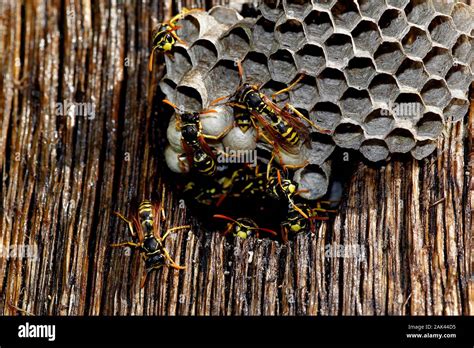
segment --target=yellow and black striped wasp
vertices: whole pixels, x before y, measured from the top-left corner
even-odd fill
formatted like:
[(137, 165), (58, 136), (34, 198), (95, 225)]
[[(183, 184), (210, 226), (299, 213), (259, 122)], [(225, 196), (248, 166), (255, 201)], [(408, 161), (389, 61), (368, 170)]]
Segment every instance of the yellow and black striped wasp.
[(292, 180), (288, 176), (288, 172), (286, 171), (283, 172), (278, 169), (272, 165), (275, 156), (273, 154), (270, 160), (267, 165), (266, 182), (266, 193), (271, 197), (278, 200), (282, 199), (287, 201), (289, 208), (294, 210), (300, 214), (303, 218), (308, 219), (309, 217), (305, 211), (301, 209), (297, 206), (294, 201), (294, 197), (302, 191), (298, 191), (298, 184)]
[(238, 196), (254, 196), (260, 194), (265, 194), (266, 182), (265, 174), (260, 172), (259, 169), (260, 168), (257, 164), (254, 168), (248, 165), (244, 165), (244, 166), (232, 172), (230, 176), (224, 180), (223, 185), (229, 195)]
[(173, 17), (168, 21), (159, 24), (153, 35), (152, 44), (152, 50), (150, 54), (149, 63), (149, 71), (152, 71), (153, 65), (153, 61), (154, 51), (157, 50), (163, 53), (170, 53), (174, 46), (176, 42), (178, 42), (184, 45), (186, 44), (176, 33), (176, 31), (181, 28), (175, 24), (177, 21), (183, 19), (187, 15), (193, 12), (200, 12), (204, 10), (200, 9), (193, 9), (189, 10), (184, 8), (181, 12)]
[(248, 218), (240, 218), (234, 219), (222, 214), (215, 214), (213, 217), (217, 219), (221, 219), (229, 221), (226, 229), (223, 233), (224, 237), (230, 233), (232, 233), (234, 237), (237, 237), (242, 239), (246, 239), (250, 237), (255, 233), (256, 237), (260, 239), (259, 233), (260, 231), (268, 233), (274, 236), (278, 235), (276, 232), (270, 229), (258, 227), (258, 226), (252, 219)]
[(189, 181), (184, 185), (183, 192), (185, 195), (194, 201), (202, 205), (209, 206), (214, 206), (218, 207), (226, 196), (227, 192), (224, 182), (227, 178), (223, 177), (218, 179), (205, 181), (206, 182)]
[(163, 199), (160, 205), (147, 200), (143, 200), (138, 207), (138, 211), (129, 218), (124, 217), (121, 213), (115, 212), (116, 215), (127, 223), (131, 235), (134, 241), (127, 241), (111, 244), (111, 247), (125, 247), (129, 246), (139, 249), (145, 262), (146, 271), (141, 280), (140, 287), (144, 288), (148, 273), (153, 270), (168, 266), (178, 270), (186, 269), (179, 265), (174, 261), (165, 247), (164, 242), (171, 232), (184, 229), (190, 229), (189, 225), (174, 227), (169, 229), (162, 235), (161, 231), (162, 225), (162, 220), (166, 219), (163, 207)]
[(200, 119), (201, 116), (209, 113), (215, 113), (217, 110), (206, 110), (199, 112), (178, 112), (179, 108), (174, 104), (168, 100), (164, 99), (163, 102), (173, 107), (176, 112), (176, 127), (181, 133), (182, 142), (186, 157), (191, 168), (193, 168), (200, 174), (208, 176), (213, 176), (217, 170), (217, 160), (216, 156), (206, 140), (220, 140), (231, 128), (225, 129), (220, 135), (210, 135), (202, 133), (202, 125)]
[[(269, 144), (278, 146), (290, 153), (294, 154), (299, 152), (299, 144), (302, 142), (311, 148), (310, 135), (308, 127), (301, 121), (304, 120), (309, 123), (312, 127), (323, 133), (328, 133), (328, 131), (321, 128), (316, 125), (290, 104), (288, 102), (282, 109), (262, 92), (261, 93), (259, 85), (251, 85), (247, 83), (243, 83), (243, 69), (241, 63), (237, 62), (238, 69), (240, 80), (239, 85), (234, 94), (215, 99), (211, 104), (215, 105), (221, 101), (227, 99), (226, 104), (241, 110), (233, 114), (237, 125), (244, 132), (249, 129), (250, 125), (259, 130), (259, 126), (263, 129), (265, 133), (259, 133)], [(304, 76), (302, 75), (287, 87), (273, 94), (272, 99), (278, 95), (289, 91), (295, 87), (301, 80)], [(278, 155), (278, 147), (274, 146), (274, 148)]]
[[(327, 215), (327, 213), (334, 213), (337, 211), (328, 209), (322, 207), (321, 203), (324, 203), (319, 201), (315, 208), (311, 208), (308, 203), (296, 203), (295, 206), (300, 210), (296, 210), (295, 207), (290, 205), (287, 212), (285, 220), (281, 223), (282, 233), (282, 238), (283, 242), (287, 243), (289, 233), (297, 233), (307, 231), (314, 233), (316, 227), (315, 222), (316, 220), (323, 221), (329, 220), (329, 217), (320, 215), (319, 213), (323, 213)], [(301, 215), (300, 211), (304, 211), (307, 216), (307, 218)]]

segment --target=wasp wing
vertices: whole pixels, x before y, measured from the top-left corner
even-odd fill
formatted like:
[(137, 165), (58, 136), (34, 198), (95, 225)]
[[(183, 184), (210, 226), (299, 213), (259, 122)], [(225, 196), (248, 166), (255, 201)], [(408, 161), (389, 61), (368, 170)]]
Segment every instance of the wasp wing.
[(255, 111), (251, 111), (251, 114), (258, 122), (263, 128), (266, 133), (270, 136), (271, 140), (275, 143), (271, 145), (277, 145), (287, 152), (293, 154), (297, 154), (299, 150), (298, 147), (290, 145), (283, 136), (274, 129), (269, 121), (262, 115)]
[(266, 96), (263, 96), (264, 101), (283, 119), (292, 127), (296, 130), (298, 134), (305, 144), (309, 147), (311, 147), (310, 137), (310, 133), (308, 128), (299, 118), (284, 110), (283, 110)]

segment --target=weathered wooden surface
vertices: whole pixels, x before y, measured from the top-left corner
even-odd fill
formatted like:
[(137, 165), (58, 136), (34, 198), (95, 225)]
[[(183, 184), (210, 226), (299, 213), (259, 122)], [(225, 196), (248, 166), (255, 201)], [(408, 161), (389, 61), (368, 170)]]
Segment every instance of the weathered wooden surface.
[[(325, 315), (472, 314), (474, 309), (471, 275), (472, 232), (468, 130), (464, 124), (450, 124), (435, 153), (423, 161), (398, 159), (381, 168), (359, 165), (351, 180), (338, 215), (333, 222), (323, 224), (315, 235), (299, 235), (295, 242), (284, 245), (268, 240), (233, 241), (230, 245), (219, 234), (202, 232), (195, 226), (191, 233), (176, 233), (166, 241), (169, 248), (188, 269), (180, 272), (168, 269), (152, 273), (145, 289), (139, 289), (139, 279), (144, 266), (137, 254), (109, 247), (110, 243), (129, 238), (125, 224), (113, 215), (113, 211), (129, 212), (131, 202), (156, 192), (161, 182), (171, 180), (171, 176), (162, 177), (164, 165), (160, 152), (163, 136), (159, 129), (165, 122), (151, 109), (159, 72), (149, 73), (147, 69), (151, 30), (164, 13), (172, 13), (171, 5), (163, 6), (161, 1), (146, 2), (30, 1), (19, 2), (11, 0), (1, 2), (0, 49), (1, 53), (0, 138), (1, 197), (0, 236), (0, 313), (18, 315), (20, 309), (36, 315), (162, 314), (181, 315), (235, 314), (268, 315), (318, 314)], [(94, 117), (58, 115), (57, 102), (92, 103), (96, 109)], [(361, 246), (366, 256), (359, 262), (353, 257), (326, 257), (326, 246), (330, 245)], [(179, 208), (175, 194), (168, 193), (166, 205), (171, 225), (192, 221), (185, 209)], [(38, 259), (5, 257), (6, 249), (26, 245), (38, 251)]]

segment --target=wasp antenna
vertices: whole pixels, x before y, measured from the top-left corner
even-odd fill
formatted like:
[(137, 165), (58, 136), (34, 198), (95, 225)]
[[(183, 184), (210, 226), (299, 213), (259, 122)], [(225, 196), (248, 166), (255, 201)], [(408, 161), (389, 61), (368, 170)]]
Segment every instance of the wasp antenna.
[(229, 221), (236, 223), (238, 223), (237, 221), (225, 215), (220, 214), (216, 214), (212, 216), (215, 218), (217, 218)]
[(221, 101), (228, 98), (230, 96), (224, 96), (220, 97), (214, 100), (210, 103), (211, 106), (215, 106), (216, 105)]
[(178, 109), (177, 105), (176, 105), (170, 101), (166, 99), (163, 99), (162, 102), (173, 107), (174, 109)]
[(277, 174), (278, 182), (281, 188), (283, 189), (281, 177), (280, 170), (277, 170)]
[(260, 228), (260, 227), (257, 229), (271, 234), (275, 236), (279, 235), (278, 234), (278, 233), (270, 229), (264, 228)]
[(153, 70), (153, 60), (155, 48), (153, 48), (149, 58), (149, 61), (148, 68), (150, 72)]
[(243, 81), (243, 69), (242, 65), (240, 61), (235, 62), (237, 63), (238, 70), (239, 76), (239, 85), (242, 85)]
[(217, 113), (218, 111), (214, 109), (209, 109), (207, 110), (202, 111), (201, 110), (200, 115), (205, 115), (211, 113)]
[(221, 194), (216, 204), (216, 207), (219, 207), (223, 202), (227, 196), (226, 194)]

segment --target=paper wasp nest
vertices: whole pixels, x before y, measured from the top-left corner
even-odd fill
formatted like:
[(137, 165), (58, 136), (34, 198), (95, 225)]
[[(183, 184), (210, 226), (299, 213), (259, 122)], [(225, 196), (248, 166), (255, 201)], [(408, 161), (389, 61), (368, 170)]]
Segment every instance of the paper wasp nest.
[[(321, 134), (311, 129), (312, 148), (302, 147), (299, 158), (282, 155), (284, 162), (301, 163), (308, 159), (311, 165), (297, 171), (294, 178), (302, 188), (311, 189), (304, 198), (313, 199), (321, 197), (327, 190), (329, 171), (328, 159), (336, 146), (358, 150), (370, 161), (383, 161), (392, 153), (410, 153), (415, 159), (422, 159), (434, 151), (437, 139), (446, 123), (461, 120), (468, 110), (469, 101), (467, 95), (472, 78), (473, 60), (474, 10), (470, 6), (456, 2), (444, 4), (440, 1), (416, 0), (263, 0), (259, 6), (262, 15), (255, 19), (243, 19), (233, 10), (222, 7), (216, 7), (207, 12), (189, 14), (180, 24), (179, 36), (187, 42), (188, 46), (178, 45), (174, 51), (174, 60), (166, 58), (167, 74), (161, 82), (162, 89), (171, 101), (189, 111), (198, 111), (208, 108), (211, 101), (234, 92), (240, 82), (235, 60), (242, 61), (245, 81), (261, 85), (266, 96), (283, 88), (303, 73), (306, 77), (292, 90), (283, 96), (280, 102), (289, 102), (320, 126), (332, 131), (331, 135)], [(225, 146), (248, 149), (256, 146), (250, 133), (247, 137), (237, 130), (233, 130), (223, 140)], [(206, 125), (213, 117), (202, 118), (206, 132), (217, 133), (232, 123), (232, 109), (224, 108), (225, 117), (212, 126)], [(170, 137), (170, 143), (176, 153), (180, 151), (180, 143)]]

